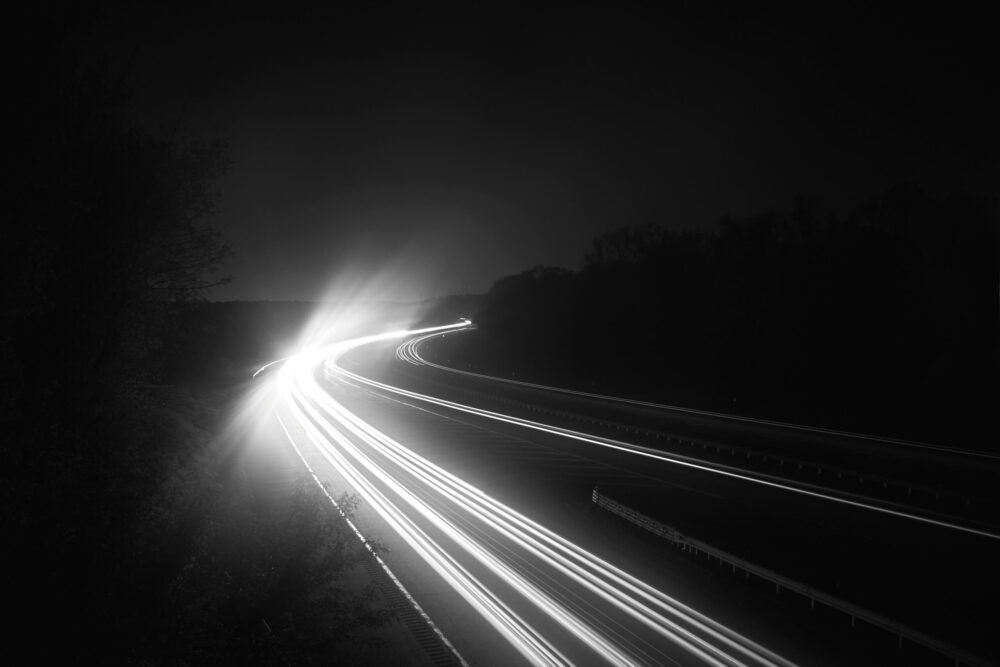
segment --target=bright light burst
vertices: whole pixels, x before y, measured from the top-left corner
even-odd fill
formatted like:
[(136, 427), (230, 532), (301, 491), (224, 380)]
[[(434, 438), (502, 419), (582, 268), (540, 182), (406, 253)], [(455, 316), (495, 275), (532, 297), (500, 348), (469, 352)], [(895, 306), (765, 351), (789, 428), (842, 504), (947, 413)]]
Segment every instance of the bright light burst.
[(510, 508), (387, 436), (332, 397), (317, 381), (317, 369), (367, 383), (374, 383), (338, 367), (337, 360), (347, 351), (366, 344), (424, 334), (430, 335), (469, 326), (468, 319), (457, 324), (414, 331), (395, 331), (307, 349), (287, 359), (277, 378), (279, 400), (294, 427), (288, 431), (301, 434), (418, 555), (533, 665), (566, 665), (583, 659), (621, 665), (661, 662), (667, 656), (715, 665), (785, 665), (791, 663), (767, 649), (606, 562)]

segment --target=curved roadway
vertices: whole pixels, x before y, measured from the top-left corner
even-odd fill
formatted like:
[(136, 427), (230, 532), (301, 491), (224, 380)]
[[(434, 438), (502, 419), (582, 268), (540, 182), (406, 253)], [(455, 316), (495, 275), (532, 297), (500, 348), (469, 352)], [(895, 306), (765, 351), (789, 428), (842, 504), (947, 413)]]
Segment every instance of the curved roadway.
[[(483, 664), (505, 664), (515, 659), (532, 664), (779, 664), (870, 659), (872, 665), (901, 656), (861, 636), (856, 647), (845, 646), (821, 624), (792, 621), (767, 597), (699, 564), (617, 524), (588, 503), (593, 487), (645, 508), (686, 533), (778, 571), (893, 616), (962, 647), (984, 651), (975, 640), (983, 626), (968, 609), (994, 592), (985, 581), (1000, 545), (989, 505), (915, 475), (925, 457), (943, 458), (972, 479), (997, 462), (973, 452), (942, 452), (920, 444), (869, 441), (855, 436), (745, 421), (474, 375), (429, 362), (420, 350), (437, 336), (466, 328), (466, 323), (416, 332), (396, 332), (342, 343), (290, 357), (278, 375), (282, 419), (292, 440), (321, 477), (353, 490), (365, 501), (357, 518), (392, 549), (384, 558), (453, 643), (459, 660)], [(906, 453), (904, 466), (887, 465), (879, 448)], [(869, 487), (851, 478), (861, 465)]]

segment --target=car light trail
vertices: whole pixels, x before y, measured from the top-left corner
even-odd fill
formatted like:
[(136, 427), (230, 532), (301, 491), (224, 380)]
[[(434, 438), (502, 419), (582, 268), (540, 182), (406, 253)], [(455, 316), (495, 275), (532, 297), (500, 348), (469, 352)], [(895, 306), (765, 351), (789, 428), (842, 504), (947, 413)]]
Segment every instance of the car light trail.
[(329, 426), (321, 432), (293, 401), (289, 406), (297, 422), (304, 427), (310, 440), (324, 457), (358, 492), (419, 555), (513, 644), (536, 665), (561, 665), (569, 663), (529, 626), (492, 594), (490, 590), (464, 568), (393, 503), (337, 449), (336, 444), (351, 448), (351, 443), (342, 434)]
[[(880, 505), (847, 494), (835, 495), (824, 487), (808, 484), (792, 485), (781, 477), (748, 471), (744, 469), (677, 454), (668, 455), (661, 451), (632, 443), (598, 436), (463, 404), (408, 390), (364, 377), (344, 368), (337, 363), (345, 350), (328, 358), (325, 363), (328, 375), (339, 375), (379, 390), (462, 412), (535, 430), (668, 463), (687, 467), (806, 496), (968, 534), (1000, 541), (1000, 534), (915, 513), (886, 504)], [(413, 347), (404, 344), (397, 349), (397, 357), (412, 362), (420, 357), (414, 357)]]
[(462, 667), (468, 667), (466, 662), (447, 638), (406, 589), (373, 547), (371, 542), (365, 537), (345, 511), (339, 504), (307, 461), (301, 450), (296, 444), (280, 415), (277, 415), (279, 425), (308, 472), (337, 511), (343, 518), (352, 531), (364, 545), (376, 562), (380, 566), (394, 586), (396, 586), (407, 601), (430, 628), (441, 642), (452, 654)]
[[(651, 664), (674, 661), (674, 656), (710, 665), (789, 665), (782, 657), (657, 590), (550, 531), (405, 447), (344, 407), (317, 383), (316, 369), (325, 363), (327, 370), (336, 368), (336, 359), (346, 351), (365, 344), (413, 334), (439, 332), (468, 325), (464, 323), (415, 332), (393, 332), (306, 351), (289, 359), (278, 375), (279, 395), (287, 413), (316, 449), (381, 517), (497, 631), (532, 664), (558, 665), (578, 663), (582, 654), (612, 664)], [(371, 387), (372, 381), (347, 373), (350, 378)]]
[[(905, 448), (946, 453), (950, 455), (967, 457), (971, 459), (1000, 460), (1000, 455), (984, 451), (943, 446), (894, 438), (775, 421), (650, 402), (556, 387), (458, 369), (429, 361), (418, 353), (421, 343), (442, 334), (432, 333), (411, 339), (398, 346), (396, 352), (397, 358), (413, 365), (425, 365), (447, 372), (491, 381), (611, 402), (708, 417), (730, 421), (779, 427), (783, 429), (863, 440)], [(453, 333), (468, 329), (456, 329)]]

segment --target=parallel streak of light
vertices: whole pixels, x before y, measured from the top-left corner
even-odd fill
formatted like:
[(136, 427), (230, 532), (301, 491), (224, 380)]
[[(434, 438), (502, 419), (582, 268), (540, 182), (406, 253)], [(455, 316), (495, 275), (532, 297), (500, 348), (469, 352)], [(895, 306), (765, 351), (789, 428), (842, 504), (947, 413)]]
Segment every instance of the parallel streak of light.
[[(785, 429), (868, 441), (914, 449), (920, 449), (973, 458), (990, 459), (1000, 461), (1000, 455), (978, 450), (942, 446), (924, 442), (919, 442), (853, 432), (849, 432), (715, 412), (649, 402), (544, 385), (463, 370), (431, 362), (419, 354), (419, 346), (426, 341), (440, 334), (433, 333), (403, 343), (397, 351), (397, 357), (414, 365), (425, 365), (445, 371), (491, 381), (521, 386), (553, 392), (674, 412), (722, 419), (727, 421), (757, 424)], [(447, 333), (456, 333), (469, 329), (457, 329)]]
[(347, 377), (357, 382), (383, 391), (478, 416), (636, 455), (773, 488), (843, 505), (995, 540), (1000, 540), (1000, 534), (908, 512), (788, 484), (752, 474), (747, 471), (721, 466), (705, 461), (686, 460), (649, 448), (617, 440), (595, 436), (582, 432), (503, 414), (415, 392), (364, 377), (348, 370), (337, 364), (337, 354), (326, 361), (326, 368), (329, 373)]
[[(512, 572), (479, 546), (457, 531), (451, 523), (443, 520), (423, 503), (412, 501), (412, 495), (397, 486), (396, 491), (411, 500), (410, 504), (444, 528), (452, 538), (491, 569), (504, 578), (527, 597), (536, 599), (536, 603), (554, 618), (571, 629), (579, 638), (614, 664), (628, 664), (629, 660), (597, 636), (560, 605), (531, 587), (520, 575)], [(498, 523), (496, 517), (491, 517), (488, 513), (478, 512), (472, 507), (462, 507), (467, 511), (525, 548), (538, 554), (538, 550)], [(462, 506), (470, 499), (458, 497), (455, 493), (448, 493), (431, 479), (410, 467), (410, 472), (422, 477), (421, 481), (446, 495), (458, 505)], [(666, 634), (667, 638), (676, 643), (687, 644), (678, 635), (663, 628), (654, 626), (659, 631)], [(384, 471), (372, 467), (372, 471), (379, 475), (383, 482), (395, 486), (395, 480), (388, 479)], [(708, 653), (702, 653), (692, 644), (687, 648), (713, 664), (725, 664), (712, 662)], [(593, 589), (592, 583), (578, 578), (579, 582)], [(701, 639), (688, 634), (690, 640), (703, 644)], [(566, 574), (570, 574), (558, 562), (555, 566)], [(407, 464), (397, 458), (395, 462), (401, 465)], [(712, 646), (704, 645), (705, 649), (712, 650)], [(379, 443), (368, 442), (378, 447)], [(618, 602), (608, 598), (611, 603)]]
[(317, 429), (311, 419), (307, 418), (294, 402), (289, 401), (288, 405), (297, 423), (305, 429), (308, 437), (320, 453), (419, 555), (499, 632), (534, 665), (567, 665), (571, 663), (450, 555), (400, 510), (333, 446), (333, 442), (350, 447), (349, 441), (339, 432), (325, 428), (326, 436)]
[[(413, 494), (380, 466), (351, 446), (347, 439), (338, 441), (360, 463), (381, 482), (386, 485), (467, 552), (540, 608), (569, 629), (603, 657), (613, 664), (625, 665), (630, 663), (629, 657), (603, 642), (594, 632), (587, 628), (554, 601), (500, 561), (422, 501)], [(523, 623), (526, 633), (536, 638), (538, 644), (542, 644), (541, 635)], [(297, 396), (296, 400), (304, 400), (302, 396)]]
[(311, 477), (336, 510), (343, 518), (348, 526), (375, 560), (394, 585), (447, 649), (454, 657), (461, 666), (467, 667), (468, 664), (453, 645), (413, 597), (380, 556), (373, 548), (371, 542), (367, 539), (325, 486), (308, 462), (283, 421), (280, 414), (275, 414), (281, 428), (289, 442)]
[[(399, 454), (422, 471), (428, 484), (434, 484), (439, 491), (467, 509), (475, 507), (491, 515), (497, 529), (521, 546), (556, 564), (561, 571), (616, 606), (631, 614), (658, 632), (666, 632), (662, 626), (657, 625), (656, 612), (642, 605), (627, 607), (620, 599), (607, 597), (620, 595), (613, 585), (594, 577), (607, 575), (614, 583), (629, 589), (654, 603), (663, 603), (651, 596), (649, 591), (661, 595), (658, 591), (647, 586), (643, 589), (636, 586), (633, 579), (608, 563), (597, 558), (534, 523), (473, 487), (387, 438), (388, 446), (396, 448)], [(698, 628), (739, 651), (745, 651), (742, 647), (707, 624)], [(762, 652), (767, 650), (755, 645), (754, 651)], [(697, 614), (685, 606), (684, 613)], [(669, 604), (680, 605), (675, 600), (669, 600)], [(359, 422), (362, 428), (370, 428), (363, 422)], [(698, 615), (701, 622), (708, 620)], [(596, 571), (587, 572), (588, 568)]]
[[(410, 491), (406, 484), (363, 452), (353, 441), (362, 442), (416, 482), (496, 531), (548, 566), (576, 582), (694, 656), (710, 664), (742, 664), (745, 659), (768, 665), (789, 665), (788, 661), (625, 573), (517, 513), (468, 484), (428, 462), (351, 413), (320, 388), (312, 374), (313, 364), (324, 352), (295, 358), (282, 369), (281, 384), (289, 410), (320, 452), (417, 552), (527, 658), (537, 664), (564, 664), (566, 659), (422, 530), (376, 487), (372, 479), (379, 481), (463, 549), (604, 659), (617, 664), (629, 664), (631, 658), (595, 629), (498, 558)], [(359, 344), (387, 338), (397, 333), (358, 340), (335, 348), (329, 360)], [(732, 649), (740, 658), (726, 652)]]
[[(338, 433), (329, 433), (357, 460), (415, 509), (436, 525), (464, 549), (600, 655), (613, 664), (631, 664), (632, 660), (583, 623), (574, 615), (501, 562), (423, 502), (418, 499), (403, 485), (345, 439), (341, 440)], [(389, 439), (344, 410), (317, 386), (313, 385), (314, 394), (309, 398), (316, 399), (341, 426), (346, 426), (369, 445), (380, 449)], [(734, 664), (715, 659), (709, 653), (715, 649), (708, 645), (700, 647), (694, 643), (705, 644), (700, 638), (692, 637), (694, 644), (663, 628), (659, 629), (669, 638), (709, 664)], [(470, 507), (462, 507), (493, 528), (497, 528), (495, 519)], [(305, 407), (316, 422), (326, 423), (310, 404)], [(306, 403), (308, 399), (295, 388), (292, 392), (297, 402)], [(421, 481), (429, 485), (435, 484), (424, 475)], [(405, 462), (396, 457), (395, 463), (406, 466)], [(458, 503), (463, 501), (452, 494), (450, 498)], [(419, 471), (412, 468), (408, 471), (420, 476)], [(396, 449), (406, 449), (392, 442)]]

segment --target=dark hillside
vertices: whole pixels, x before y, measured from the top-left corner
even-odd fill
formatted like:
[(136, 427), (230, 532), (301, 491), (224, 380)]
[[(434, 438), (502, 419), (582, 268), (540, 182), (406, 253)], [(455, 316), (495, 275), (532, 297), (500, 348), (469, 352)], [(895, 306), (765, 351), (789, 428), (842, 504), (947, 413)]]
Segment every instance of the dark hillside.
[(802, 201), (789, 212), (770, 212), (744, 219), (723, 219), (713, 233), (681, 233), (653, 225), (623, 228), (596, 238), (579, 271), (540, 267), (497, 281), (475, 315), (480, 330), (431, 347), (432, 353), (463, 367), (674, 404), (850, 430), (981, 447), (1000, 441), (992, 414), (999, 401), (1000, 333), (997, 202), (962, 192), (935, 199), (911, 184), (888, 189), (842, 219), (821, 219)]

